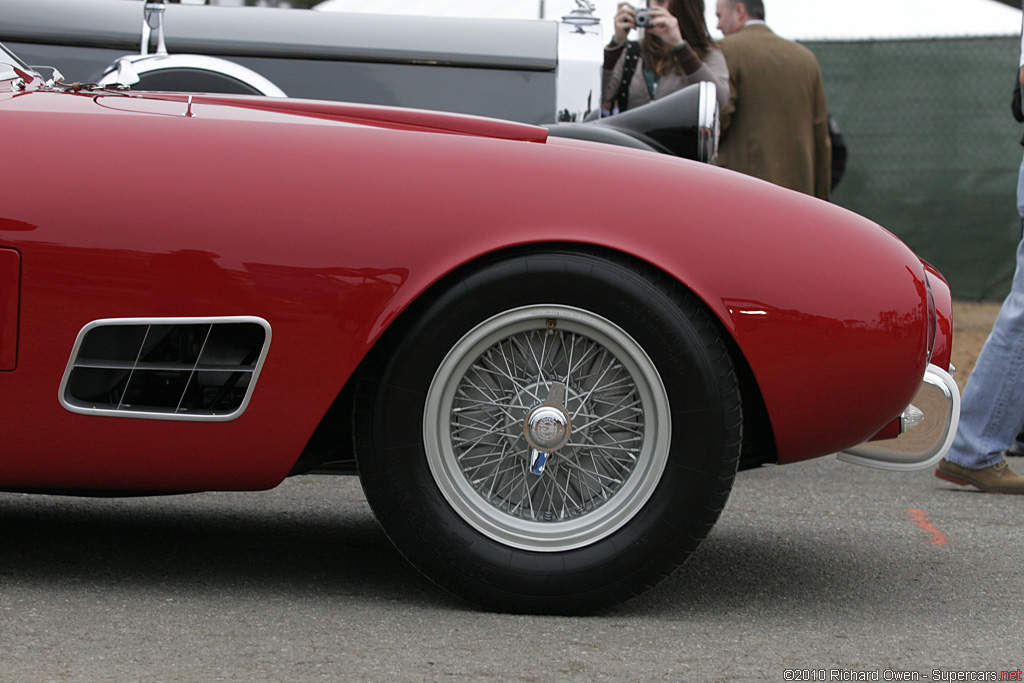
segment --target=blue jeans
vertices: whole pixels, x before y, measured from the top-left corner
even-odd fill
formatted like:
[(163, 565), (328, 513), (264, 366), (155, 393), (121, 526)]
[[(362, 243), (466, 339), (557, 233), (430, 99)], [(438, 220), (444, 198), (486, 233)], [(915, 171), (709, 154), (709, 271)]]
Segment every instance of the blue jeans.
[[(1024, 425), (1024, 238), (1018, 245), (1016, 256), (1017, 263), (1010, 293), (1005, 299), (991, 331), (981, 351), (963, 394), (959, 427), (952, 447), (945, 459), (964, 467), (978, 469), (990, 466), (1003, 459), (1003, 452), (1012, 444)], [(1017, 196), (1018, 210), (1024, 217), (1024, 162), (1022, 162), (1018, 180)]]

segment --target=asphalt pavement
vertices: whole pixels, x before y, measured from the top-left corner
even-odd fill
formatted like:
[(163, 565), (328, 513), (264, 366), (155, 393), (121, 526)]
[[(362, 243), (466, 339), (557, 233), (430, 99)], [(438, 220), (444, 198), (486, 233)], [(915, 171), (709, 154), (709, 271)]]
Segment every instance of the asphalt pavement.
[[(397, 680), (591, 681), (988, 680), (1024, 667), (1022, 552), (1024, 497), (983, 494), (935, 480), (931, 472), (887, 473), (825, 459), (740, 473), (726, 512), (706, 542), (683, 568), (651, 592), (605, 614), (587, 617), (529, 617), (481, 612), (437, 590), (406, 564), (376, 525), (354, 477), (300, 476), (269, 492), (204, 494), (136, 499), (85, 499), (0, 493), (0, 681), (270, 681)], [(1024, 471), (1024, 458), (1010, 463)]]

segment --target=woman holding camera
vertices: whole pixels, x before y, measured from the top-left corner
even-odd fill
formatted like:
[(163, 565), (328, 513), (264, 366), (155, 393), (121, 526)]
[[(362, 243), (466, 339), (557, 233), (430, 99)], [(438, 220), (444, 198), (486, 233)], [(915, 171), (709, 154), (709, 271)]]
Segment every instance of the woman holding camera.
[[(602, 100), (607, 113), (615, 113), (636, 107), (701, 81), (710, 81), (716, 85), (718, 105), (724, 106), (729, 97), (729, 77), (725, 58), (712, 40), (704, 19), (705, 9), (704, 0), (649, 0), (649, 8), (635, 8), (627, 2), (619, 3), (614, 22), (614, 38), (606, 48), (602, 78)], [(628, 33), (635, 28), (643, 29), (640, 42), (627, 41)]]

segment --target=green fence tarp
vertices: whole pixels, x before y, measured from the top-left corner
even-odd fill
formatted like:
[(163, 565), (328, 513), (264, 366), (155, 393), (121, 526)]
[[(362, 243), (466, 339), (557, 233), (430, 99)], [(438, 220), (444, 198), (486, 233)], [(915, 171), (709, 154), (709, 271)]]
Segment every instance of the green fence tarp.
[(1019, 61), (1020, 38), (1001, 37), (834, 42), (804, 42), (816, 55), (823, 71), (830, 110), (839, 124), (850, 154), (845, 176), (833, 196), (834, 202), (868, 217), (894, 233), (947, 277), (956, 298), (998, 300), (1008, 292), (1015, 265), (1015, 249), (1021, 237), (1021, 220), (1016, 208), (1017, 176), (1024, 150), (1020, 145), (1024, 127), (1012, 118), (1010, 104)]

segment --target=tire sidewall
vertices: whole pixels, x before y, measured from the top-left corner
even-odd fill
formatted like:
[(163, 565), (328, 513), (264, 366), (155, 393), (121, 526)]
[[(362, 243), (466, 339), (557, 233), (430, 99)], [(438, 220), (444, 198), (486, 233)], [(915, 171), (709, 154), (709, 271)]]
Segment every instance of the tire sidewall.
[[(358, 450), (360, 472), (371, 506), (399, 550), (433, 580), (476, 602), (533, 609), (544, 603), (556, 611), (559, 605), (596, 607), (642, 591), (681, 563), (711, 529), (727, 497), (739, 452), (738, 391), (725, 349), (707, 312), (688, 294), (678, 289), (673, 297), (642, 273), (597, 256), (572, 253), (548, 253), (503, 260), (472, 272), (425, 307), (398, 339), (382, 368), (369, 419), (367, 444)], [(466, 523), (447, 502), (434, 481), (422, 444), (425, 399), (435, 372), (449, 351), (470, 329), (500, 312), (524, 306), (549, 304), (579, 307), (612, 321), (632, 337), (655, 363), (668, 395), (672, 425), (670, 453), (661, 480), (643, 507), (623, 527), (585, 547), (559, 552), (539, 552), (516, 549), (490, 539)]]

